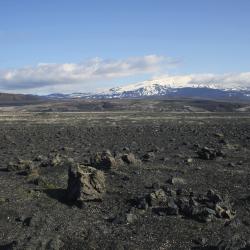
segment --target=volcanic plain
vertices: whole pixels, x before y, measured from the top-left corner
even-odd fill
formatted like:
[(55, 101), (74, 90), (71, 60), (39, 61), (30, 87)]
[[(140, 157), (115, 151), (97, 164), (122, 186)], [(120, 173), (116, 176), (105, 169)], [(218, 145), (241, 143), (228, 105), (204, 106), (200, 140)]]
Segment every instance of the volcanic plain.
[(0, 249), (147, 249), (250, 249), (250, 105), (246, 103), (237, 103), (185, 100), (98, 100), (92, 101), (53, 102), (14, 106), (1, 105), (0, 112)]

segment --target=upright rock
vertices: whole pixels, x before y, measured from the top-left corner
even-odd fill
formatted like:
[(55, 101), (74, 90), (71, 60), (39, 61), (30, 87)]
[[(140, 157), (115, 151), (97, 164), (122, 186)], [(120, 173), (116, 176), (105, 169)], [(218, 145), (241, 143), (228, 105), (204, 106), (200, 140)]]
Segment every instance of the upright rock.
[(74, 163), (73, 162), (69, 168), (68, 177), (67, 198), (69, 201), (76, 202), (81, 205), (83, 203), (81, 202), (89, 201), (93, 201), (102, 200), (103, 195), (105, 192), (105, 177), (103, 172), (92, 167), (82, 166), (78, 164)]

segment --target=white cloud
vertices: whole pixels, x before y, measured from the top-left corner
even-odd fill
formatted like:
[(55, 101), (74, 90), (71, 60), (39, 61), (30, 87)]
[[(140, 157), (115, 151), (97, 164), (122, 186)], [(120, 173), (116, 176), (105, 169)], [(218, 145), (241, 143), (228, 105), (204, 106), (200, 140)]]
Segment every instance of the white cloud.
[[(121, 82), (122, 79), (126, 84), (127, 78), (132, 79), (138, 76), (145, 78), (155, 76), (166, 73), (171, 68), (177, 66), (180, 62), (176, 60), (162, 56), (152, 55), (116, 60), (106, 60), (99, 58), (94, 58), (81, 63), (66, 63), (62, 64), (44, 63), (39, 63), (37, 66), (6, 70), (0, 70), (0, 92), (28, 93), (41, 94), (56, 92), (68, 93), (80, 91), (86, 92), (101, 89), (107, 89), (107, 87), (115, 87), (114, 81)], [(158, 77), (153, 80), (159, 83), (168, 83), (171, 87), (206, 85), (222, 88), (250, 88), (250, 72), (244, 72), (242, 73), (214, 74), (200, 74), (178, 75), (166, 75), (162, 77)]]
[(88, 89), (91, 84), (104, 81), (139, 75), (151, 74), (152, 75), (165, 71), (169, 68), (174, 66), (179, 63), (178, 61), (173, 59), (155, 55), (149, 55), (147, 56), (130, 58), (118, 60), (106, 60), (99, 58), (90, 59), (82, 63), (74, 64), (76, 63), (54, 64), (40, 63), (36, 66), (32, 67), (27, 67), (16, 69), (4, 70), (0, 71), (0, 91), (35, 92), (46, 89), (52, 91), (56, 88), (57, 90), (61, 91), (73, 89)]

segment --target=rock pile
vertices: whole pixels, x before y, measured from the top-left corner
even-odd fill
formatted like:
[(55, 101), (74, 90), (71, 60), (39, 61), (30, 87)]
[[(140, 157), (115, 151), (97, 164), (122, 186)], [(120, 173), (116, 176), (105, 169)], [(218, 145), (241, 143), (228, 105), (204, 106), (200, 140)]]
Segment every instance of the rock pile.
[(101, 152), (96, 153), (92, 158), (91, 156), (90, 162), (91, 166), (95, 167), (99, 169), (108, 170), (115, 169), (121, 166), (128, 165), (136, 165), (140, 164), (140, 160), (136, 158), (134, 154), (129, 152), (123, 153), (117, 153), (114, 155), (108, 150)]
[(150, 208), (153, 212), (159, 215), (182, 215), (196, 220), (202, 222), (208, 222), (216, 218), (231, 220), (235, 216), (235, 212), (232, 210), (230, 205), (228, 201), (224, 201), (221, 196), (216, 193), (212, 190), (209, 190), (206, 195), (200, 194), (196, 195), (192, 192), (180, 190), (175, 191), (170, 189), (162, 190), (164, 189), (158, 189), (149, 194), (145, 197), (138, 199), (135, 206), (139, 209), (145, 209)]
[(68, 175), (67, 198), (70, 202), (75, 202), (80, 205), (86, 201), (101, 201), (105, 192), (105, 177), (103, 172), (92, 167), (82, 166), (78, 164), (72, 162), (70, 166), (69, 165)]
[(36, 157), (35, 161), (36, 161), (39, 166), (44, 167), (55, 167), (62, 166), (64, 163), (65, 159), (61, 156), (58, 154), (49, 154), (49, 156), (48, 157), (44, 156), (40, 156)]

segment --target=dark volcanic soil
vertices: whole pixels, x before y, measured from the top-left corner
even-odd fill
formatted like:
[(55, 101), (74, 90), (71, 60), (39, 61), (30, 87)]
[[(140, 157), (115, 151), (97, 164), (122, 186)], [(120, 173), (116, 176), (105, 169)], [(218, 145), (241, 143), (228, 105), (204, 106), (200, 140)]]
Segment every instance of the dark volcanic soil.
[[(129, 112), (107, 113), (8, 113), (2, 112), (0, 120), (0, 249), (249, 249), (250, 231), (250, 117), (248, 113), (136, 113)], [(66, 194), (68, 175), (68, 165), (39, 165), (35, 180), (24, 171), (7, 169), (11, 162), (16, 165), (21, 160), (29, 160), (36, 164), (44, 158), (73, 158), (75, 162), (91, 166), (90, 157), (96, 153), (108, 149), (113, 153), (132, 152), (143, 164), (118, 166), (116, 169), (104, 170), (106, 178), (106, 191), (102, 201), (87, 201), (80, 207), (66, 199)], [(162, 213), (152, 207), (140, 209), (137, 201), (160, 189), (172, 193), (173, 199), (178, 200), (178, 196), (193, 197), (197, 200), (198, 195), (205, 195), (211, 189), (230, 205), (230, 210), (236, 215), (231, 218), (213, 216), (211, 220), (203, 221), (190, 214), (180, 211), (176, 214)], [(208, 160), (198, 154), (204, 146), (222, 153)], [(144, 157), (149, 151), (152, 157)]]

